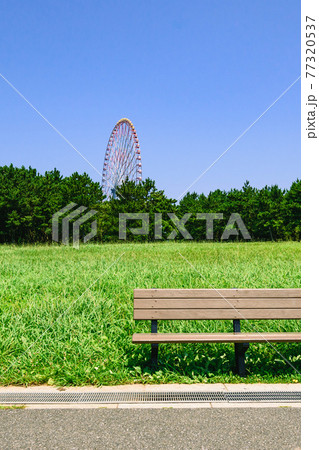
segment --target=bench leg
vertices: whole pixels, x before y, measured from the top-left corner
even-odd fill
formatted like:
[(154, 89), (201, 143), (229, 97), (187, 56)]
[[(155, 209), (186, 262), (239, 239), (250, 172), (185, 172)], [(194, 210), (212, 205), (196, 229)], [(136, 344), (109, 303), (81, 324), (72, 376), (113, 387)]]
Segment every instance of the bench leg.
[(151, 345), (151, 362), (152, 368), (157, 368), (158, 364), (158, 344), (156, 343), (152, 344)]
[[(238, 374), (242, 377), (246, 377), (245, 358), (245, 353), (249, 347), (249, 343), (235, 343), (235, 354), (236, 370)], [(233, 329), (234, 333), (239, 333), (241, 332), (240, 325), (240, 320), (238, 319), (234, 319), (233, 322)]]
[[(151, 345), (151, 364), (152, 368), (156, 369), (158, 365), (158, 343), (154, 343), (152, 344)], [(151, 323), (151, 333), (157, 333), (157, 320), (152, 320)]]
[(236, 370), (239, 375), (239, 376), (244, 377), (246, 376), (245, 359), (245, 353), (249, 347), (249, 343), (235, 343), (235, 352)]

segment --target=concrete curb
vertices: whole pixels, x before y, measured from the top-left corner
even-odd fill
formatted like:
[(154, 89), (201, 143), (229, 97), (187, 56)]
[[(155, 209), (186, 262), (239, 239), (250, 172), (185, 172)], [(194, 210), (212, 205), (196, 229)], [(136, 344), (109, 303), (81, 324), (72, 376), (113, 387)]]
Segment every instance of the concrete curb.
[(157, 403), (159, 404), (151, 403), (143, 403), (127, 404), (123, 403), (111, 404), (48, 404), (34, 404), (26, 405), (24, 409), (206, 409), (237, 408), (291, 408), (301, 408), (301, 403), (269, 403), (271, 402), (264, 403), (260, 402), (256, 403), (251, 402), (239, 403), (221, 403), (215, 402), (213, 403)]
[(44, 393), (65, 391), (63, 392), (168, 392), (172, 391), (177, 392), (230, 392), (237, 391), (241, 392), (250, 391), (260, 391), (275, 392), (282, 391), (299, 392), (301, 389), (301, 383), (291, 384), (262, 384), (264, 383), (248, 384), (243, 383), (235, 384), (224, 384), (220, 383), (212, 384), (173, 384), (167, 384), (153, 385), (149, 384), (145, 385), (141, 384), (134, 384), (110, 386), (102, 386), (98, 387), (94, 386), (81, 386), (61, 387), (44, 385), (24, 387), (22, 386), (5, 386), (0, 387), (0, 393), (8, 393), (12, 392), (17, 393), (19, 392), (24, 393), (31, 392), (35, 393), (39, 392)]

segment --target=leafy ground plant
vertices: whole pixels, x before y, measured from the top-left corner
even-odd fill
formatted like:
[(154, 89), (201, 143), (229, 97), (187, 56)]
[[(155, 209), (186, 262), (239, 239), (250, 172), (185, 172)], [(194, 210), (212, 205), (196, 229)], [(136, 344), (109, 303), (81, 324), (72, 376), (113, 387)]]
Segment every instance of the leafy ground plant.
[[(79, 250), (62, 246), (0, 246), (0, 383), (24, 385), (46, 383), (50, 385), (114, 385), (126, 383), (185, 383), (244, 382), (234, 372), (234, 347), (229, 344), (168, 344), (160, 346), (158, 371), (150, 368), (150, 345), (132, 345), (132, 332), (150, 332), (150, 321), (133, 322), (133, 288), (140, 288), (292, 288), (300, 288), (300, 244), (296, 242), (268, 243), (208, 243), (164, 242), (160, 243), (82, 245)], [(300, 382), (300, 344), (266, 344), (251, 344), (246, 354), (247, 375), (246, 382)], [(159, 332), (191, 332), (232, 331), (232, 321), (171, 321), (159, 323)], [(300, 321), (253, 321), (254, 330), (262, 332), (281, 331), (300, 331)], [(250, 323), (242, 322), (242, 331), (252, 331)]]

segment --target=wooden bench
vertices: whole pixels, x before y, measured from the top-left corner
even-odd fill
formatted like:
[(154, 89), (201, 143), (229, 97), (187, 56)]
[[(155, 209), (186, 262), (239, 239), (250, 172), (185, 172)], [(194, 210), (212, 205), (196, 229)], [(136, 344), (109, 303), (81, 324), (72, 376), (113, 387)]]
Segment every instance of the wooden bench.
[[(301, 319), (301, 289), (222, 289), (218, 290), (212, 289), (134, 289), (134, 320), (151, 320), (151, 333), (141, 333), (133, 335), (133, 343), (140, 344), (146, 343), (151, 344), (151, 350), (152, 365), (157, 367), (158, 343), (191, 343), (196, 342), (219, 343), (235, 343), (235, 353), (236, 369), (240, 376), (245, 376), (245, 354), (250, 342), (301, 342), (301, 334), (288, 332), (265, 333), (261, 332), (240, 332), (240, 320), (263, 319), (269, 320), (286, 319)], [(157, 332), (157, 320), (224, 320), (226, 319), (233, 320), (233, 333), (182, 333), (174, 334)]]

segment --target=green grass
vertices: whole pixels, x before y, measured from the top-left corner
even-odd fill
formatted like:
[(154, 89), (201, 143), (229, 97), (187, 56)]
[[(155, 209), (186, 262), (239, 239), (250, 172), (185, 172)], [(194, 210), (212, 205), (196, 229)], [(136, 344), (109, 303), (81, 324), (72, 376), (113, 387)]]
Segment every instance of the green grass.
[[(133, 345), (131, 341), (133, 332), (150, 332), (150, 321), (133, 322), (133, 288), (206, 288), (212, 286), (219, 288), (300, 288), (300, 244), (295, 242), (271, 243), (180, 243), (166, 242), (154, 244), (128, 244), (82, 245), (79, 250), (61, 246), (0, 246), (0, 384), (32, 384), (67, 385), (177, 382), (182, 383), (205, 382), (243, 382), (234, 372), (234, 347), (229, 344), (160, 344), (158, 371), (152, 371), (150, 367), (150, 345)], [(284, 357), (300, 372), (300, 344), (266, 344), (251, 344), (246, 354), (247, 382), (300, 382), (300, 375), (286, 362)], [(159, 323), (159, 331), (187, 332), (232, 331), (232, 321), (172, 321)], [(300, 331), (300, 321), (242, 321), (242, 331)], [(191, 262), (192, 267), (181, 255)]]
[(25, 405), (0, 405), (0, 410), (12, 410), (21, 409), (25, 409)]

